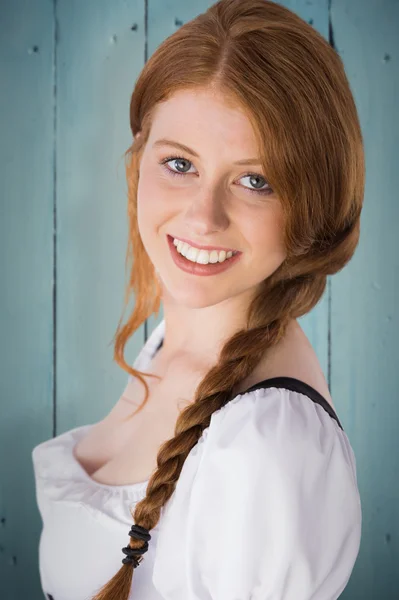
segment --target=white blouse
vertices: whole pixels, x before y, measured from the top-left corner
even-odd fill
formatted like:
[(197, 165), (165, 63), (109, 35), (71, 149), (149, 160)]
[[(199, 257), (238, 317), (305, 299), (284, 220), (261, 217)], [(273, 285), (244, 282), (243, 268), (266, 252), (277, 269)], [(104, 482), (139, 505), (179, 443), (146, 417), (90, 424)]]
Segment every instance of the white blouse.
[[(162, 509), (160, 521), (150, 534), (149, 548), (134, 573), (131, 597), (136, 600), (334, 600), (340, 596), (351, 575), (360, 547), (362, 516), (355, 457), (348, 438), (331, 406), (315, 389), (294, 378), (280, 377), (266, 380), (240, 394), (212, 415), (210, 423), (186, 459), (174, 492)], [(133, 523), (130, 511), (144, 496), (148, 480), (131, 485), (111, 486), (94, 481), (73, 456), (73, 448), (93, 424), (75, 428), (36, 446), (32, 453), (38, 506), (43, 523), (39, 546), (39, 570), (44, 595), (47, 600), (88, 600), (122, 567), (122, 547), (128, 545), (130, 528)], [(153, 330), (133, 365), (144, 371), (163, 340), (165, 326), (164, 320)]]

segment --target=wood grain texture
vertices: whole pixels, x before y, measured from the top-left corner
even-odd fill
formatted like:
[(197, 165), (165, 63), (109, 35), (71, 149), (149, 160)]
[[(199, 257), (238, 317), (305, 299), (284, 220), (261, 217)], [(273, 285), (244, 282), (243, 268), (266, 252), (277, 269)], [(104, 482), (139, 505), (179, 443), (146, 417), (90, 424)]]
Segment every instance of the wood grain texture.
[[(80, 424), (97, 421), (107, 413), (119, 398), (127, 382), (128, 375), (114, 363), (112, 339), (122, 312), (125, 280), (125, 257), (127, 242), (127, 192), (123, 154), (132, 142), (129, 121), (129, 103), (135, 80), (144, 64), (144, 5), (142, 1), (73, 0), (59, 3), (57, 15), (59, 26), (57, 81), (57, 317), (57, 434)], [(144, 326), (129, 341), (126, 357), (132, 362), (144, 342)]]
[[(113, 406), (127, 383), (127, 376), (113, 361), (112, 339), (122, 310), (125, 278), (125, 255), (127, 240), (126, 191), (123, 154), (130, 144), (129, 102), (134, 83), (145, 61), (168, 35), (212, 4), (209, 0), (56, 0), (0, 0), (0, 125), (0, 194), (1, 335), (0, 504), (0, 599), (42, 599), (38, 569), (38, 549), (41, 521), (35, 502), (31, 452), (37, 444), (74, 427), (101, 419)], [(395, 0), (292, 0), (283, 3), (313, 25), (336, 48), (344, 62), (358, 108), (366, 147), (366, 193), (360, 244), (351, 263), (330, 280), (324, 296), (311, 313), (300, 320), (318, 356), (328, 381), (338, 415), (354, 449), (363, 510), (363, 533), (360, 553), (348, 585), (340, 598), (351, 600), (392, 600), (397, 597), (398, 529), (398, 376), (396, 342), (399, 332), (395, 301), (398, 297), (399, 252), (396, 231), (399, 214), (397, 198), (398, 94), (398, 45), (399, 3)], [(129, 343), (126, 356), (132, 363), (142, 344), (163, 317), (162, 307), (158, 316), (152, 316)]]
[(351, 263), (332, 279), (332, 391), (357, 458), (358, 482), (362, 499), (363, 521), (361, 550), (344, 597), (353, 600), (381, 598), (391, 600), (398, 598), (398, 575), (399, 553), (397, 541), (399, 532), (399, 450), (398, 445), (399, 399), (398, 350), (399, 320), (396, 303), (399, 296), (399, 256), (397, 230), (399, 219), (399, 205), (398, 201), (399, 173), (398, 165), (399, 123), (397, 118), (399, 79), (398, 61), (399, 53), (398, 29), (399, 21), (399, 3), (393, 0), (371, 0), (366, 3), (360, 0), (333, 0), (331, 14), (335, 43), (346, 69), (359, 112), (366, 151), (366, 187), (359, 246)]
[(1, 416), (0, 421), (0, 599), (17, 600), (24, 598), (39, 598), (39, 577), (37, 567), (37, 542), (40, 530), (40, 518), (36, 507), (31, 455), (33, 446), (52, 435), (53, 361), (53, 332), (52, 309), (53, 275), (53, 90), (53, 13), (51, 3), (44, 0), (37, 0), (35, 6), (26, 0), (0, 3), (0, 203), (0, 240), (1, 292), (0, 296), (1, 340), (0, 358), (1, 366), (0, 389)]

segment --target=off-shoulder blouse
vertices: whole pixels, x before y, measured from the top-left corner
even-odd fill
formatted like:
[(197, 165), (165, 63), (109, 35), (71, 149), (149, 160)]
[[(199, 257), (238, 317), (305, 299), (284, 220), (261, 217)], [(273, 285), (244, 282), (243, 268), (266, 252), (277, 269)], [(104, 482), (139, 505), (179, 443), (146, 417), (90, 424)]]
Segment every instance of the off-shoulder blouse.
[[(340, 596), (350, 577), (360, 548), (362, 515), (354, 451), (335, 411), (320, 393), (306, 383), (290, 377), (278, 377), (260, 382), (237, 396), (212, 415), (210, 423), (186, 458), (174, 492), (164, 507), (141, 564), (135, 569), (131, 597), (137, 600), (334, 600)], [(122, 566), (122, 547), (128, 544), (132, 517), (130, 511), (145, 495), (148, 480), (131, 485), (106, 485), (93, 480), (74, 457), (73, 448), (94, 424), (77, 427), (39, 444), (32, 451), (37, 503), (43, 523), (38, 551), (41, 584), (46, 600), (89, 600)], [(163, 342), (165, 323), (163, 319), (152, 332), (132, 366), (144, 371)]]

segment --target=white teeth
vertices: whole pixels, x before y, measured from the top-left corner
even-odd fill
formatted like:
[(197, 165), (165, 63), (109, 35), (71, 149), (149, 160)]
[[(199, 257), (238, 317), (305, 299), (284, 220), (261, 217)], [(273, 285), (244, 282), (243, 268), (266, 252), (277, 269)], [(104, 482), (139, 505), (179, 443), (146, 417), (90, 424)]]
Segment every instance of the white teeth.
[(173, 243), (176, 247), (178, 252), (184, 256), (188, 260), (192, 262), (196, 262), (200, 264), (204, 264), (220, 262), (221, 263), (232, 256), (233, 256), (233, 251), (218, 251), (214, 250), (210, 251), (197, 249), (190, 246), (186, 243), (174, 238)]

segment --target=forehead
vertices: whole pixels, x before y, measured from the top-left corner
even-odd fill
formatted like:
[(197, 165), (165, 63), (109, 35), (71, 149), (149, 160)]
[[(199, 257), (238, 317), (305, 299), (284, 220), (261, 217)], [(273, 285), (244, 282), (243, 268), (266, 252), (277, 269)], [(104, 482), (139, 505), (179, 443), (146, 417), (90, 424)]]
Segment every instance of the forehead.
[(217, 147), (228, 146), (231, 152), (239, 153), (240, 157), (247, 151), (256, 152), (256, 140), (252, 125), (243, 108), (236, 102), (219, 91), (204, 89), (196, 89), (194, 90), (180, 90), (163, 102), (158, 104), (154, 112), (152, 128), (148, 142), (151, 144), (157, 139), (164, 137), (185, 143), (189, 146), (193, 144), (198, 146), (211, 143)]

